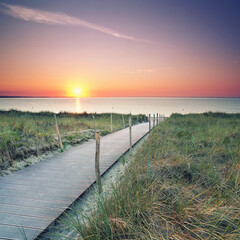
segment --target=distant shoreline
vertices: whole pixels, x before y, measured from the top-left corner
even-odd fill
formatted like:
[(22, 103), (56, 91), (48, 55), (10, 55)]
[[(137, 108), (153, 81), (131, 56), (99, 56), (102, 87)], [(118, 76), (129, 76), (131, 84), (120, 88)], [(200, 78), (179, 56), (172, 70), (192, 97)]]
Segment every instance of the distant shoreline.
[(124, 96), (106, 97), (56, 97), (38, 96), (0, 96), (0, 99), (5, 98), (9, 99), (10, 98), (43, 98), (47, 98), (51, 99), (60, 98), (58, 99), (62, 98), (67, 99), (78, 98), (80, 99), (91, 98), (95, 99), (93, 98), (216, 98), (240, 98), (240, 96), (238, 97), (212, 97), (208, 96), (204, 97), (198, 96), (200, 97), (192, 96), (127, 96), (129, 97)]

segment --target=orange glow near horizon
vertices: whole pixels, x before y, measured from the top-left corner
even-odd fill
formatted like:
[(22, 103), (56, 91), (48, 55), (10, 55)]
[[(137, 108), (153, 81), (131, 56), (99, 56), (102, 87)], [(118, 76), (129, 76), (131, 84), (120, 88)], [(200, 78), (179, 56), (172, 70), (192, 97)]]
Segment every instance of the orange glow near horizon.
[[(79, 70), (79, 66), (74, 64), (69, 64), (64, 61), (59, 61), (59, 52), (51, 52), (51, 61), (57, 64), (50, 66), (49, 61), (45, 59), (45, 56), (38, 54), (39, 58), (33, 62), (31, 58), (32, 54), (27, 54), (28, 50), (26, 47), (25, 60), (24, 64), (21, 57), (23, 49), (19, 48), (14, 56), (8, 55), (9, 61), (0, 61), (2, 68), (0, 75), (0, 95), (5, 96), (59, 97), (145, 97), (231, 97), (240, 97), (240, 85), (238, 77), (240, 74), (238, 63), (229, 63), (213, 56), (206, 58), (198, 58), (191, 52), (183, 51), (177, 48), (174, 49), (174, 54), (170, 51), (160, 53), (168, 60), (176, 64), (172, 66), (160, 61), (162, 66), (151, 68), (158, 60), (159, 56), (158, 51), (148, 53), (146, 49), (145, 58), (141, 58), (142, 53), (133, 51), (130, 55), (133, 59), (128, 61), (128, 53), (112, 52), (107, 49), (104, 53), (107, 57), (103, 61), (100, 53), (88, 58), (88, 53), (85, 54), (85, 60), (80, 62), (82, 69)], [(7, 71), (14, 65), (14, 71)], [(63, 51), (62, 56), (70, 54)], [(3, 48), (3, 52), (7, 57), (7, 52)], [(96, 52), (101, 51), (95, 48)], [(116, 62), (111, 60), (115, 58)], [(113, 54), (120, 54), (116, 56)]]

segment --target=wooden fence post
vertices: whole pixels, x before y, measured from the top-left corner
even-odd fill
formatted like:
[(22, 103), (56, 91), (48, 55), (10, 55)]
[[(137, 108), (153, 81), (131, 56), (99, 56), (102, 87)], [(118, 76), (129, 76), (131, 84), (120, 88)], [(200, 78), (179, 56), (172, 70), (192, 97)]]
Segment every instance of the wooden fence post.
[(153, 127), (157, 126), (156, 125), (156, 121), (155, 123), (156, 118), (155, 120), (155, 114), (153, 114)]
[(100, 130), (96, 130), (96, 137), (95, 135), (96, 141), (96, 145), (95, 162), (95, 167), (96, 181), (98, 188), (99, 195), (102, 191), (102, 188), (101, 179), (99, 163), (100, 155)]
[(149, 122), (149, 132), (151, 129), (151, 114), (149, 114), (149, 120), (148, 118)]
[(92, 115), (94, 127), (94, 132), (96, 135), (96, 128), (95, 121), (95, 117), (96, 116)]
[(113, 132), (112, 119), (112, 112), (110, 115), (110, 128), (111, 132)]
[(11, 158), (8, 150), (6, 150), (6, 155), (8, 159), (9, 162), (13, 162), (13, 160)]
[(37, 134), (35, 135), (36, 137), (36, 148), (37, 158), (40, 154), (39, 153), (39, 139)]
[(63, 150), (63, 146), (61, 137), (60, 132), (58, 126), (56, 115), (55, 113), (54, 115), (55, 125), (58, 138), (59, 142), (59, 147), (60, 145), (61, 150)]
[(129, 121), (129, 134), (130, 148), (130, 155), (132, 155), (132, 119), (130, 114)]
[(159, 123), (159, 114), (157, 112), (157, 120), (156, 118), (157, 122), (157, 126)]
[(123, 114), (122, 116), (123, 128), (125, 128), (125, 122)]

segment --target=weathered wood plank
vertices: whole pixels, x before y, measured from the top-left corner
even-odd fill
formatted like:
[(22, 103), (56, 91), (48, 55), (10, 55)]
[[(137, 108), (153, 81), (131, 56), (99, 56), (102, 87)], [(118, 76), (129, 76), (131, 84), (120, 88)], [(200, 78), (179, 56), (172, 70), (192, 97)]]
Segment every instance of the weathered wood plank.
[[(15, 240), (24, 239), (22, 233), (21, 235), (22, 226), (19, 227), (12, 225), (13, 226), (9, 225), (3, 224), (1, 225), (0, 226), (0, 231), (1, 235), (0, 239), (13, 240)], [(39, 229), (25, 228), (24, 231), (26, 235), (27, 239), (34, 239), (39, 233)]]
[(56, 217), (60, 214), (62, 210), (60, 209), (41, 208), (32, 207), (26, 206), (13, 205), (5, 204), (0, 204), (0, 212), (3, 213), (10, 213), (18, 215), (19, 214), (23, 215), (30, 214), (33, 216), (42, 217), (51, 219)]
[(44, 230), (46, 226), (47, 225), (49, 224), (49, 220), (51, 221), (55, 220), (53, 218), (51, 219), (35, 217), (36, 216), (28, 216), (18, 215), (6, 213), (0, 213), (0, 225), (1, 223), (5, 224), (14, 225), (16, 226), (25, 228), (25, 227), (37, 229), (42, 230)]

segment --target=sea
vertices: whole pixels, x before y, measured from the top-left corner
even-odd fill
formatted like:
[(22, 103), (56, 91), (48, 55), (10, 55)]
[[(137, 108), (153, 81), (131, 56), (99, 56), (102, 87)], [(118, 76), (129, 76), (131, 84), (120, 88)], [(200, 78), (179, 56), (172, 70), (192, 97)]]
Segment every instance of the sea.
[(130, 98), (123, 97), (119, 98), (0, 98), (0, 110), (9, 110), (13, 109), (17, 110), (35, 112), (48, 111), (56, 113), (63, 112), (67, 112), (80, 113), (84, 112), (91, 113), (120, 113), (127, 114), (131, 112), (133, 114), (155, 114), (157, 113), (168, 117), (173, 113), (179, 113), (183, 114), (194, 113), (200, 113), (212, 111), (213, 112), (240, 113), (240, 98), (207, 98), (173, 97), (132, 97)]

